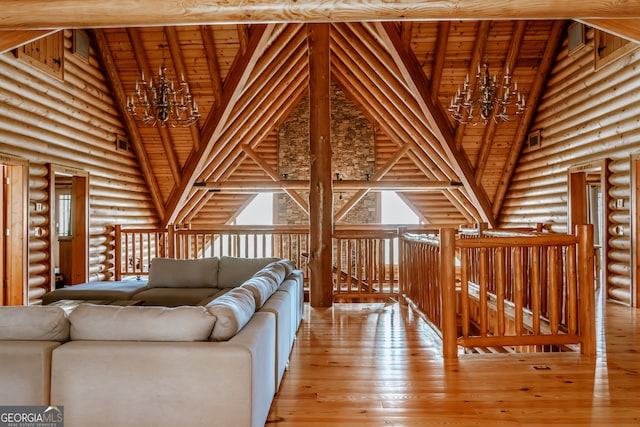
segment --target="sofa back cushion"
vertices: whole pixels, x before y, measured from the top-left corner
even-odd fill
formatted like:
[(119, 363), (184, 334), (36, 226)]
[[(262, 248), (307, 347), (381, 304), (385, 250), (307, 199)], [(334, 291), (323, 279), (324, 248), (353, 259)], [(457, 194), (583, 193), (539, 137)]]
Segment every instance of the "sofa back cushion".
[(217, 287), (218, 283), (218, 267), (219, 259), (215, 257), (199, 259), (186, 259), (156, 258), (152, 259), (149, 272), (149, 276), (148, 287), (183, 287), (192, 288)]
[(184, 306), (172, 308), (165, 307), (119, 306), (80, 304), (69, 316), (71, 340), (139, 341), (206, 341), (210, 336), (215, 320), (204, 307), (192, 306)]
[(256, 310), (259, 310), (274, 292), (278, 289), (280, 282), (276, 282), (273, 278), (266, 276), (254, 276), (243, 283), (240, 287), (250, 290), (255, 300)]
[(206, 305), (206, 308), (211, 315), (216, 318), (214, 326), (209, 339), (213, 341), (227, 341), (238, 333), (249, 321), (255, 312), (256, 308), (254, 297), (250, 290), (240, 287), (230, 290), (225, 294)]
[(0, 308), (0, 340), (49, 341), (54, 341), (63, 342), (69, 340), (69, 323), (65, 315), (65, 311), (61, 307), (49, 306), (4, 306)]
[(218, 267), (218, 287), (222, 288), (237, 287), (250, 278), (258, 271), (270, 263), (280, 259), (275, 257), (253, 258), (248, 258), (221, 256)]

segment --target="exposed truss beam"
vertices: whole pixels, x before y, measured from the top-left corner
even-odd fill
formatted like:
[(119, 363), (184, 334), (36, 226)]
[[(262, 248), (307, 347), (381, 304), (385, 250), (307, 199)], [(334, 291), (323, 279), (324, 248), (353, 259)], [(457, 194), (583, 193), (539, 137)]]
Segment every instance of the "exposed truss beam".
[(439, 104), (434, 104), (431, 98), (428, 81), (413, 52), (405, 52), (399, 34), (398, 27), (392, 23), (377, 23), (376, 25), (381, 35), (386, 41), (389, 49), (397, 64), (401, 69), (404, 77), (411, 86), (427, 121), (435, 124), (435, 128), (431, 129), (437, 135), (443, 149), (453, 166), (457, 171), (460, 179), (479, 212), (483, 221), (495, 226), (495, 219), (491, 212), (491, 204), (482, 188), (476, 183), (473, 172), (466, 159), (456, 147), (451, 129), (444, 112)]
[[(391, 181), (353, 180), (333, 180), (333, 187), (335, 191), (363, 190), (376, 191), (401, 191), (405, 192), (416, 191), (430, 191), (453, 187), (460, 187), (462, 183), (451, 181), (435, 181), (423, 179), (421, 180), (395, 180)], [(262, 180), (257, 181), (243, 180), (227, 180), (222, 182), (215, 182), (197, 183), (193, 186), (197, 188), (228, 192), (263, 192), (309, 190), (309, 180), (279, 180), (270, 182)]]

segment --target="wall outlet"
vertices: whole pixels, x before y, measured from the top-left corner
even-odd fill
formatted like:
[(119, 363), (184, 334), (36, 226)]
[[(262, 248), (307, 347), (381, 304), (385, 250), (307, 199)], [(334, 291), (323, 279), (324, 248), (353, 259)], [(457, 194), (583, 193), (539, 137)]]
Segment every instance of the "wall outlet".
[(619, 199), (616, 200), (616, 207), (619, 208), (623, 208), (624, 206), (624, 199), (619, 198)]

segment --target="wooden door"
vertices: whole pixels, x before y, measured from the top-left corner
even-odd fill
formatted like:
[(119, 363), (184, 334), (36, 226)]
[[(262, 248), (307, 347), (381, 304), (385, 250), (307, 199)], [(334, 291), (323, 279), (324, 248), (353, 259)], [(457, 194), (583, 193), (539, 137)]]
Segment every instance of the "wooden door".
[(0, 154), (0, 199), (1, 203), (0, 214), (0, 278), (2, 286), (1, 305), (21, 305), (28, 302), (28, 252), (27, 248), (28, 236), (27, 224), (28, 176), (28, 161)]
[[(67, 251), (62, 251), (59, 245), (57, 232), (50, 233), (51, 243), (51, 248), (58, 251), (57, 256), (53, 253), (50, 259), (51, 264), (50, 269), (52, 273), (51, 283), (56, 283), (53, 274), (55, 270), (55, 260), (59, 258), (61, 264), (66, 263), (64, 282), (67, 285), (80, 284), (88, 281), (89, 263), (89, 175), (86, 171), (55, 165), (50, 165), (50, 176), (52, 181), (50, 185), (50, 199), (57, 203), (56, 186), (56, 180), (64, 179), (71, 182), (70, 221), (70, 228), (71, 232), (64, 244), (69, 246)], [(55, 216), (57, 207), (54, 206), (50, 211), (50, 224), (54, 224), (58, 221)], [(65, 257), (64, 261), (61, 257)]]
[[(608, 280), (606, 264), (608, 257), (608, 232), (610, 223), (609, 218), (609, 186), (607, 177), (608, 171), (606, 159), (575, 166), (569, 169), (568, 184), (568, 233), (575, 233), (575, 225), (586, 224), (593, 224), (595, 234), (594, 239), (597, 243), (594, 248), (596, 270), (595, 275), (598, 284), (606, 284)], [(599, 192), (599, 201), (593, 200)]]

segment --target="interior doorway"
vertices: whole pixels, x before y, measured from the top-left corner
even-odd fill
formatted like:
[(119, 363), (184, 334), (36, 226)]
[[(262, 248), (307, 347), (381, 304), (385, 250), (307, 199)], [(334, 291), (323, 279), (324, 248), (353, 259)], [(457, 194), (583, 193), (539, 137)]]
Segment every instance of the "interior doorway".
[(56, 288), (88, 282), (89, 248), (89, 217), (88, 213), (89, 205), (89, 177), (87, 172), (80, 170), (54, 165), (50, 165), (50, 172), (51, 181), (50, 192), (51, 255), (50, 259), (51, 263), (50, 270), (52, 274), (51, 282)]
[(0, 273), (1, 285), (0, 305), (23, 305), (28, 299), (28, 251), (27, 247), (28, 237), (28, 183), (29, 165), (27, 160), (0, 154), (0, 176), (1, 180), (0, 191)]
[(593, 224), (594, 256), (596, 288), (602, 287), (603, 294), (607, 295), (606, 285), (608, 281), (606, 263), (608, 256), (608, 247), (606, 238), (609, 227), (609, 220), (607, 166), (607, 160), (598, 161), (574, 166), (569, 169), (568, 190), (568, 231), (573, 234), (575, 225), (584, 224)]

